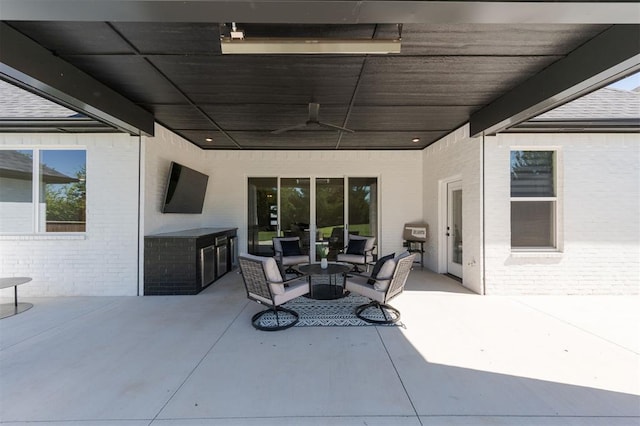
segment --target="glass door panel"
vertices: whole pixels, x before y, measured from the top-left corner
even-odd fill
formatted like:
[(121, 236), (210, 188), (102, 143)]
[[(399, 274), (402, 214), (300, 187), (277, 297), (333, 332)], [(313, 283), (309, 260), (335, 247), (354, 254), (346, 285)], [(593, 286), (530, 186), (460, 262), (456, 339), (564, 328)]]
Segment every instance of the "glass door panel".
[(456, 276), (462, 278), (463, 243), (462, 238), (463, 225), (462, 220), (462, 181), (457, 181), (448, 184), (448, 220), (447, 224), (448, 258), (448, 273)]
[(303, 252), (307, 253), (311, 243), (309, 231), (310, 227), (310, 203), (311, 199), (310, 190), (310, 178), (281, 178), (280, 183), (280, 236), (296, 236), (300, 237), (301, 245)]
[(323, 247), (328, 247), (328, 260), (335, 260), (337, 254), (344, 246), (345, 203), (344, 178), (317, 178), (316, 181), (316, 239), (315, 243), (316, 247), (316, 260), (321, 257), (320, 249)]
[(248, 253), (263, 256), (273, 256), (272, 243), (272, 238), (277, 234), (278, 216), (277, 206), (278, 194), (278, 185), (277, 178), (248, 178)]
[(373, 177), (357, 177), (355, 178), (349, 178), (348, 207), (348, 215), (349, 219), (348, 224), (349, 233), (354, 234), (372, 236), (377, 236), (378, 223), (377, 178)]

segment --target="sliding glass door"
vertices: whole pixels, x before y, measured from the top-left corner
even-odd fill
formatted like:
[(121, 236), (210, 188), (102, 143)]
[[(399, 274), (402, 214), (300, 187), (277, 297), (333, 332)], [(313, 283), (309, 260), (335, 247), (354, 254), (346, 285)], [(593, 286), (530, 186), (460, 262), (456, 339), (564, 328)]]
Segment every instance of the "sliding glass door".
[(280, 178), (280, 236), (300, 236), (301, 246), (304, 252), (307, 253), (311, 244), (310, 231), (310, 205), (311, 195), (310, 178)]
[(249, 208), (248, 253), (268, 256), (273, 255), (271, 239), (275, 236), (299, 236), (304, 250), (309, 250), (312, 261), (320, 260), (322, 248), (327, 248), (329, 260), (335, 260), (337, 253), (345, 247), (349, 233), (364, 235), (377, 236), (379, 224), (378, 215), (378, 181), (376, 177), (307, 177), (291, 178), (262, 177), (248, 179), (249, 195), (248, 210)]
[(315, 205), (316, 231), (316, 259), (320, 258), (320, 250), (325, 247), (328, 248), (328, 260), (335, 260), (338, 251), (344, 247), (345, 219), (345, 203), (344, 178), (316, 178)]
[(272, 238), (277, 234), (278, 218), (278, 185), (277, 178), (273, 177), (248, 178), (248, 187), (248, 253), (256, 255), (267, 256), (273, 255), (272, 250)]
[(377, 178), (365, 177), (352, 177), (348, 179), (349, 185), (348, 196), (349, 228), (349, 232), (353, 234), (357, 233), (360, 235), (377, 236), (378, 222), (378, 204), (377, 199), (378, 195), (377, 186)]

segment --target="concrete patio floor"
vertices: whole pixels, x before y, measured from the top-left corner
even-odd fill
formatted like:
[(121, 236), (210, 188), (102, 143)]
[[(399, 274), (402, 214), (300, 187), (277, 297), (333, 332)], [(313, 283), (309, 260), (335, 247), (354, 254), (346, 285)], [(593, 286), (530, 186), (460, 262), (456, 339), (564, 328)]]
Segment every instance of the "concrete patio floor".
[(274, 333), (253, 330), (249, 319), (261, 307), (246, 299), (239, 275), (231, 272), (198, 296), (23, 298), (35, 307), (16, 316), (0, 320), (0, 421), (5, 424), (132, 426), (265, 425), (640, 425), (640, 297), (525, 296), (485, 297), (472, 294), (447, 277), (417, 269), (412, 272), (405, 293), (392, 303), (401, 310), (403, 327), (297, 327)]

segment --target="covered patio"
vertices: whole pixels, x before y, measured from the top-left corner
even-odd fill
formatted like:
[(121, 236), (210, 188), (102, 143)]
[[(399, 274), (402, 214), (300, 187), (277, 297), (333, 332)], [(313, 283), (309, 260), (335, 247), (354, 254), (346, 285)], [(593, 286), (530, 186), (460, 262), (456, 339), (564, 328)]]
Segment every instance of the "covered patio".
[(251, 316), (261, 308), (246, 299), (240, 277), (234, 271), (197, 296), (23, 298), (35, 305), (29, 312), (0, 321), (1, 348), (0, 373), (0, 420), (9, 426), (36, 422), (42, 425), (382, 425), (635, 425), (640, 421), (639, 342), (640, 304), (639, 297), (589, 296), (477, 296), (447, 277), (417, 268), (413, 269), (405, 292), (393, 302), (403, 314), (401, 327), (296, 327), (277, 333), (259, 332), (249, 325)]

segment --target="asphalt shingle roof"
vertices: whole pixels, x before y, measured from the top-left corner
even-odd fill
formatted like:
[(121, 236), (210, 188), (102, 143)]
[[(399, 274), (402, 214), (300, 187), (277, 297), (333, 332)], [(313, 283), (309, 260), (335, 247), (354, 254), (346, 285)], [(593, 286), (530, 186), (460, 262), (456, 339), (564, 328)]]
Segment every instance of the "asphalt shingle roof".
[(573, 120), (584, 120), (603, 121), (615, 119), (629, 119), (640, 118), (640, 91), (637, 89), (630, 91), (607, 87), (598, 90), (536, 117), (530, 121), (550, 120), (554, 121)]
[(57, 104), (39, 96), (22, 89), (0, 79), (0, 118), (66, 118), (80, 116), (77, 112)]

